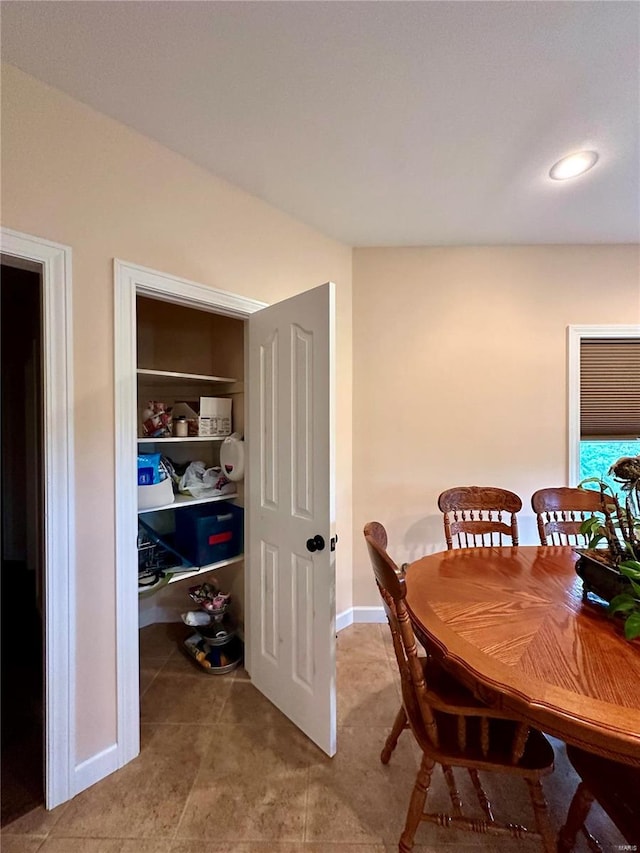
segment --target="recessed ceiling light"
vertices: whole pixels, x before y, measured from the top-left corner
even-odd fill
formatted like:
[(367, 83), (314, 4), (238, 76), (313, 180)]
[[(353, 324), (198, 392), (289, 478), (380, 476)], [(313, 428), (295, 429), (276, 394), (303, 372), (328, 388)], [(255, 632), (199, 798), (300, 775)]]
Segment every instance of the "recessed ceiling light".
[(564, 180), (584, 174), (595, 165), (598, 159), (598, 153), (595, 151), (580, 151), (563, 158), (554, 164), (550, 170), (549, 175), (553, 180)]

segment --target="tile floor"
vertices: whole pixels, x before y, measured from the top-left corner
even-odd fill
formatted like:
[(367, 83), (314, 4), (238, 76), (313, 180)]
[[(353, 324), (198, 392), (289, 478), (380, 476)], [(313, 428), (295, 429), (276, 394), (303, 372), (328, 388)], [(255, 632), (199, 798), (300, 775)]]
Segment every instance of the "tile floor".
[[(2, 853), (259, 853), (379, 853), (396, 850), (418, 764), (418, 752), (406, 731), (387, 768), (379, 762), (380, 749), (399, 706), (398, 680), (386, 625), (353, 625), (338, 636), (338, 754), (329, 760), (253, 687), (243, 669), (221, 677), (202, 674), (179, 650), (183, 625), (154, 625), (141, 631), (141, 753), (132, 763), (50, 813), (40, 808), (9, 825), (2, 831)], [(415, 853), (539, 852), (539, 844), (530, 840), (517, 843), (423, 825), (417, 833)], [(498, 813), (523, 822), (532, 821), (525, 786), (497, 776), (484, 779)], [(578, 780), (565, 759), (561, 744), (557, 744), (556, 772), (544, 784), (555, 826), (559, 826)], [(608, 852), (618, 850), (623, 840), (597, 807), (590, 822)], [(440, 774), (435, 775), (430, 796), (433, 809), (448, 808), (448, 798)], [(460, 774), (462, 792), (470, 794)], [(580, 839), (577, 850), (588, 850)]]

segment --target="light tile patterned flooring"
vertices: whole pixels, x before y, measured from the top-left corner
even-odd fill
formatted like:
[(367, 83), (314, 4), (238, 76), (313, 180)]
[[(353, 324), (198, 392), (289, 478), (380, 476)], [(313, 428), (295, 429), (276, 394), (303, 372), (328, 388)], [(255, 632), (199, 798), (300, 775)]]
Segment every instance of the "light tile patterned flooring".
[[(2, 833), (2, 853), (259, 853), (379, 853), (396, 850), (420, 756), (409, 732), (404, 733), (388, 767), (379, 762), (379, 752), (400, 704), (398, 679), (387, 626), (354, 624), (338, 636), (338, 754), (329, 760), (253, 687), (243, 669), (226, 676), (209, 676), (197, 670), (178, 648), (184, 626), (155, 625), (141, 630), (141, 753), (132, 763), (51, 812), (39, 809), (7, 826)], [(488, 839), (483, 836), (422, 825), (416, 837), (415, 853), (480, 853), (527, 853), (541, 850), (538, 842)], [(532, 822), (527, 793), (516, 779), (485, 775), (486, 786), (498, 814), (514, 821)], [(577, 781), (558, 742), (556, 772), (544, 782), (555, 826), (559, 828)], [(596, 806), (590, 822), (608, 853), (618, 850), (623, 840)], [(448, 800), (441, 774), (436, 773), (429, 797), (433, 810), (448, 809)], [(463, 774), (459, 775), (463, 795), (471, 803)], [(581, 839), (576, 850), (588, 850)]]

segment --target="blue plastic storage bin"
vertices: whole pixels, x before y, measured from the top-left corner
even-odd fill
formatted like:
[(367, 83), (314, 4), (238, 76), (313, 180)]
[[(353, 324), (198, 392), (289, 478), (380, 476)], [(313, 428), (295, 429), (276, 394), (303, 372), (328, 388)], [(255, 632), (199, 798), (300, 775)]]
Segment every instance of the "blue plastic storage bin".
[(243, 549), (243, 508), (227, 502), (221, 502), (213, 504), (202, 505), (180, 509), (175, 512), (175, 548), (196, 566), (203, 566), (232, 558), (241, 554)]

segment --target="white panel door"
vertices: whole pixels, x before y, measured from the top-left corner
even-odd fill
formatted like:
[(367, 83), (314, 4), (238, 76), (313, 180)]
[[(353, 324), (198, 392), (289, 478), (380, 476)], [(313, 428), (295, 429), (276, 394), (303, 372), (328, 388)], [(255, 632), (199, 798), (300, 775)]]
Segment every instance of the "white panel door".
[(248, 470), (248, 512), (249, 556), (247, 564), (248, 642), (247, 664), (253, 682), (276, 706), (329, 755), (336, 753), (335, 659), (335, 558), (332, 539), (335, 535), (334, 440), (334, 360), (335, 296), (333, 283), (329, 283), (254, 313), (249, 319)]

